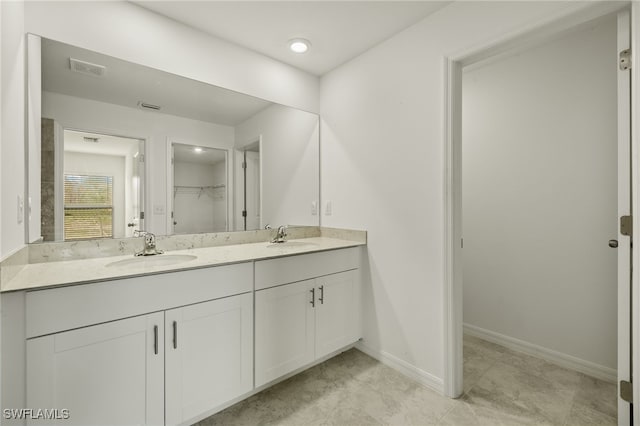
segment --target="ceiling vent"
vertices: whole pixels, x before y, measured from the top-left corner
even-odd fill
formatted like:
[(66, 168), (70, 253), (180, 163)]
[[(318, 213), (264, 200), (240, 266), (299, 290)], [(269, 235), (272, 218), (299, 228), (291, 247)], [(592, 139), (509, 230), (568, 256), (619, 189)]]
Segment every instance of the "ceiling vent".
[(139, 107), (144, 109), (148, 109), (158, 111), (161, 109), (161, 106), (156, 105), (148, 103), (141, 101), (139, 101), (138, 104)]
[(96, 77), (104, 77), (106, 73), (106, 67), (102, 65), (95, 64), (87, 62), (72, 58), (69, 58), (70, 64), (70, 68), (72, 71)]
[(85, 137), (87, 136), (83, 137), (84, 142), (94, 143), (98, 143), (99, 142), (99, 138), (97, 137)]

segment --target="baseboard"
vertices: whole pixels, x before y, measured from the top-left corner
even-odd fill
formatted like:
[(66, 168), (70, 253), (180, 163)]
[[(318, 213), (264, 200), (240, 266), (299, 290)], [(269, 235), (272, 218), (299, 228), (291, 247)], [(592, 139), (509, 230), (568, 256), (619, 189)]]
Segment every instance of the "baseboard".
[(464, 333), (492, 342), (510, 349), (540, 358), (562, 367), (574, 370), (595, 378), (614, 383), (617, 383), (617, 370), (588, 361), (560, 352), (531, 343), (465, 323), (463, 326)]
[(363, 343), (363, 341), (359, 341), (355, 346), (355, 348), (376, 359), (411, 379), (443, 395), (444, 395), (444, 382), (442, 378), (439, 378), (397, 357), (386, 352), (372, 348)]

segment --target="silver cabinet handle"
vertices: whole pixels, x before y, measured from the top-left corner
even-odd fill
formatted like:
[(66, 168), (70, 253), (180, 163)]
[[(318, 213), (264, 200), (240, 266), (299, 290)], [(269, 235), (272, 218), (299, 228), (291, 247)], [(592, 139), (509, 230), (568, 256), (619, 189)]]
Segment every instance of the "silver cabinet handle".
[(312, 295), (312, 300), (310, 302), (313, 308), (314, 306), (315, 308), (315, 288), (312, 288), (310, 291)]
[(319, 287), (320, 291), (320, 295), (319, 300), (322, 305), (324, 302), (324, 285), (322, 285)]
[(177, 322), (175, 321), (173, 321), (173, 345), (174, 349), (177, 349)]
[(154, 354), (158, 355), (158, 327), (156, 324), (154, 327)]

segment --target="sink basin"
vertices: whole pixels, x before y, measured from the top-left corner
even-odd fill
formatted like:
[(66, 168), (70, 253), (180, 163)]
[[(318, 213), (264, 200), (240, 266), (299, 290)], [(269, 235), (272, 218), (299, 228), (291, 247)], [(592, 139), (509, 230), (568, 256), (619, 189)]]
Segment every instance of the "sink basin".
[(118, 261), (112, 262), (105, 266), (109, 268), (115, 267), (117, 268), (138, 267), (156, 267), (173, 265), (191, 261), (198, 257), (194, 255), (166, 255), (162, 254), (160, 255), (135, 257)]
[(317, 247), (319, 245), (313, 242), (297, 241), (286, 241), (282, 243), (272, 243), (268, 244), (267, 248), (309, 248)]

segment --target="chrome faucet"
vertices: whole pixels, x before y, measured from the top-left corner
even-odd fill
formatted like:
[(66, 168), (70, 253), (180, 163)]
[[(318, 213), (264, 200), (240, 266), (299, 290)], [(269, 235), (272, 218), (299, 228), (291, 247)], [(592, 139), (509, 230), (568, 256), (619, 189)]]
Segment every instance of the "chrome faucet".
[(286, 241), (285, 239), (287, 235), (286, 230), (287, 230), (287, 226), (286, 225), (282, 225), (278, 227), (275, 238), (272, 241), (272, 243), (283, 243)]
[(134, 254), (134, 256), (148, 256), (161, 254), (165, 252), (161, 250), (157, 250), (156, 245), (156, 238), (155, 234), (149, 232), (138, 230), (134, 230), (134, 237), (144, 237), (144, 246), (143, 250)]

